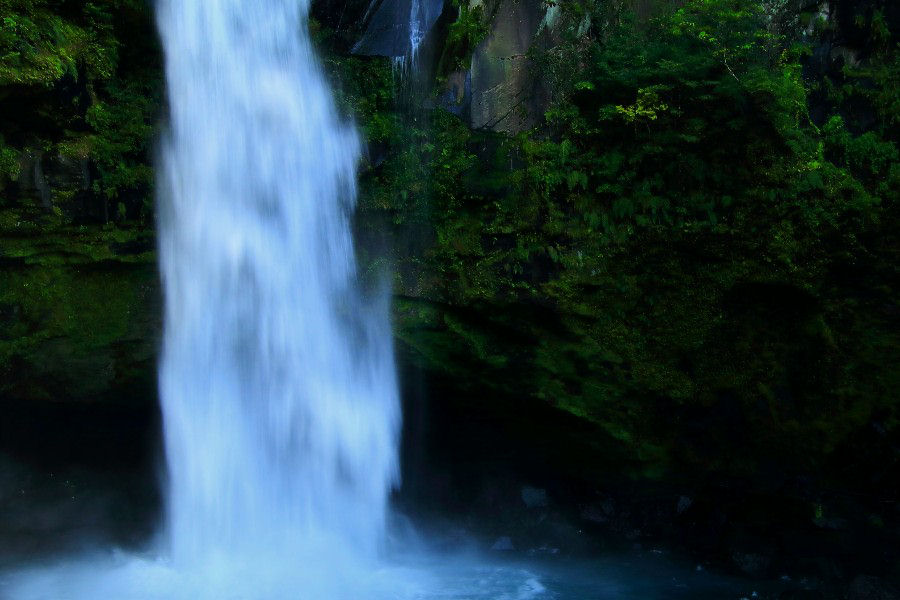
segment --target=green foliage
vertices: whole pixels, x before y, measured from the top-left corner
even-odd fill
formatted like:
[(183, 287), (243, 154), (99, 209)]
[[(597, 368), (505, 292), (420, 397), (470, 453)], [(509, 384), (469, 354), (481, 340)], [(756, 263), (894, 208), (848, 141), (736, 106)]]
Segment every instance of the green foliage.
[[(784, 151), (809, 152), (816, 144), (804, 137), (805, 93), (794, 54), (778, 51), (775, 35), (764, 32), (761, 9), (749, 10), (753, 3), (740, 3), (741, 10), (733, 10), (733, 2), (710, 1), (692, 2), (638, 30), (627, 21), (536, 57), (555, 78), (556, 99), (547, 116), (556, 133), (543, 153), (558, 152), (559, 160), (548, 162), (564, 173), (573, 171), (592, 174), (586, 185), (588, 206), (573, 198), (589, 230), (599, 227), (611, 235), (622, 235), (634, 225), (715, 226), (732, 216), (734, 201), (760, 182), (759, 175), (770, 171), (783, 161)], [(579, 71), (561, 63), (563, 59), (588, 65)], [(554, 175), (542, 174), (545, 184)]]
[(342, 57), (337, 55), (331, 46), (332, 40), (327, 35), (327, 31), (320, 31), (317, 40), (320, 47), (325, 50), (324, 61), (326, 70), (329, 75), (339, 109), (355, 122), (361, 128), (364, 139), (371, 143), (384, 143), (395, 140), (401, 124), (401, 117), (393, 110), (395, 106), (395, 85), (390, 65), (383, 59), (356, 56)]
[(2, 135), (0, 138), (0, 186), (9, 180), (14, 180), (18, 178), (20, 168), (19, 161), (19, 156), (15, 149), (5, 146)]
[(115, 67), (119, 42), (114, 36), (111, 25), (111, 13), (129, 2), (118, 1), (99, 4), (92, 2), (85, 3), (74, 19), (64, 17), (56, 4), (45, 0), (1, 0), (0, 12), (3, 16), (0, 22), (0, 85), (31, 85), (51, 87), (66, 75), (77, 79), (83, 72), (89, 78), (102, 79), (112, 77)]
[[(893, 396), (900, 343), (890, 317), (896, 269), (885, 250), (896, 243), (896, 200), (900, 187), (894, 107), (895, 50), (884, 47), (832, 93), (863, 95), (877, 111), (876, 127), (862, 132), (835, 109), (821, 125), (811, 121), (809, 106), (820, 82), (801, 77), (808, 51), (785, 24), (800, 21), (784, 6), (749, 1), (693, 0), (638, 23), (610, 3), (587, 1), (558, 4), (557, 45), (533, 51), (531, 57), (551, 96), (545, 124), (512, 138), (468, 130), (458, 119), (439, 111), (409, 121), (391, 120), (389, 102), (361, 122), (390, 123), (379, 162), (362, 177), (361, 222), (394, 225), (396, 284), (404, 299), (398, 310), (398, 337), (431, 369), (447, 373), (474, 393), (541, 400), (597, 425), (600, 436), (634, 460), (635, 474), (656, 476), (679, 469), (695, 469), (754, 479), (760, 464), (778, 460), (785, 473), (809, 472), (834, 461), (873, 420), (895, 432), (900, 418)], [(848, 284), (846, 272), (865, 273), (864, 280)]]
[[(161, 74), (155, 35), (147, 4), (139, 0), (116, 0), (69, 5), (47, 0), (1, 0), (0, 9), (0, 111), (8, 114), (0, 119), (6, 145), (1, 147), (3, 181), (12, 180), (14, 156), (32, 156), (40, 160), (86, 164), (92, 191), (104, 209), (102, 219), (109, 220), (117, 213), (111, 207), (126, 206), (125, 218), (137, 218), (151, 223), (152, 174), (149, 164), (152, 127), (161, 98)], [(52, 210), (76, 218), (82, 201), (73, 202), (78, 188), (55, 189), (59, 185), (51, 181)], [(64, 186), (71, 186), (72, 176), (66, 176)], [(50, 164), (50, 171), (64, 169)]]
[[(661, 101), (658, 92), (663, 91), (663, 86), (653, 86), (651, 87), (638, 89), (636, 102), (632, 105), (627, 107), (619, 105), (615, 106), (616, 114), (620, 116), (628, 123), (633, 124), (645, 121), (655, 121), (663, 111), (668, 110), (668, 105)], [(580, 89), (593, 89), (592, 85), (590, 88), (582, 85)]]
[(127, 81), (123, 82), (113, 82), (107, 87), (108, 101), (95, 103), (87, 110), (85, 121), (95, 132), (85, 140), (89, 148), (89, 155), (97, 167), (99, 177), (93, 184), (94, 191), (110, 200), (117, 198), (125, 191), (138, 190), (143, 194), (145, 212), (150, 213), (151, 190), (153, 175), (148, 159), (154, 127), (150, 121), (158, 102), (158, 91), (153, 89), (153, 81)]
[(705, 46), (704, 57), (719, 61), (733, 78), (740, 80), (738, 74), (750, 71), (762, 62), (774, 63), (773, 56), (780, 51), (780, 40), (768, 29), (766, 6), (761, 2), (726, 0), (693, 0), (686, 3), (665, 20), (674, 38), (684, 38), (691, 42)]
[(492, 15), (484, 15), (484, 3), (465, 0), (453, 0), (453, 4), (457, 10), (457, 19), (450, 25), (437, 69), (438, 77), (441, 78), (454, 71), (468, 69), (474, 51), (478, 45), (489, 34)]

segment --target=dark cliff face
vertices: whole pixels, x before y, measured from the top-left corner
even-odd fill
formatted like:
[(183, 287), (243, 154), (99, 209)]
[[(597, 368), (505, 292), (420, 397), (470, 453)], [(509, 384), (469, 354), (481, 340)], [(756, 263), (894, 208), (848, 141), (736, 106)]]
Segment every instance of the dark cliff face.
[[(614, 7), (602, 3), (464, 2), (448, 4), (430, 32), (415, 98), (401, 97), (388, 60), (352, 53), (381, 5), (323, 0), (313, 3), (313, 28), (341, 107), (360, 129), (369, 150), (361, 166), (357, 237), (365, 277), (393, 273), (396, 343), (407, 387), (406, 488), (400, 502), (484, 514), (520, 504), (523, 484), (544, 490), (573, 527), (638, 543), (654, 539), (681, 540), (687, 549), (765, 574), (801, 556), (826, 556), (850, 578), (862, 567), (839, 554), (842, 544), (872, 548), (871, 567), (886, 574), (896, 562), (898, 471), (898, 227), (897, 7), (885, 0), (848, 1), (780, 9), (750, 2), (639, 3)], [(62, 455), (77, 447), (109, 448), (155, 437), (155, 364), (161, 313), (153, 240), (152, 152), (162, 101), (160, 64), (152, 20), (144, 3), (123, 1), (99, 12), (44, 2), (11, 4), (16, 27), (3, 30), (0, 74), (0, 397), (5, 413), (3, 448), (36, 457), (41, 436), (53, 436)], [(94, 413), (106, 433), (65, 435), (51, 424), (71, 421), (86, 429)], [(512, 511), (502, 527), (528, 529), (533, 513)], [(72, 56), (71, 41), (46, 31), (79, 31), (83, 54)]]
[(409, 57), (415, 53), (433, 28), (443, 11), (444, 4), (442, 0), (383, 0), (379, 2), (373, 2), (367, 11), (365, 22), (365, 30), (359, 40), (353, 47), (353, 52), (362, 55), (396, 58)]

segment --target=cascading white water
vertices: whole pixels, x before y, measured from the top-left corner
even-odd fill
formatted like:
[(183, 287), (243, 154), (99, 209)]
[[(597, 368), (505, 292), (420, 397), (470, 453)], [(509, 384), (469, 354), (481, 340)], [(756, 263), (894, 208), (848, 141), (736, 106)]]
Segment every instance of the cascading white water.
[(166, 304), (160, 387), (170, 479), (169, 532), (175, 562), (201, 561), (224, 555), (320, 551), (375, 550), (383, 534), (389, 488), (396, 481), (399, 409), (387, 313), (383, 306), (367, 309), (358, 289), (349, 219), (355, 196), (355, 170), (359, 149), (355, 131), (340, 122), (311, 46), (306, 23), (307, 0), (160, 0), (157, 16), (165, 50), (172, 125), (163, 149), (160, 221), (160, 256)]

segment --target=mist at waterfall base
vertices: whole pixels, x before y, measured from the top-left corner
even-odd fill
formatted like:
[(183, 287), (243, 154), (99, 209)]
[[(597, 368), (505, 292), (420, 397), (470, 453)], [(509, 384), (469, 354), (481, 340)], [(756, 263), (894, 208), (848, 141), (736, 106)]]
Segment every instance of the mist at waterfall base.
[(410, 533), (390, 528), (389, 492), (397, 482), (400, 410), (385, 293), (368, 298), (359, 291), (350, 228), (359, 145), (356, 133), (338, 118), (309, 41), (304, 4), (295, 0), (161, 0), (156, 7), (165, 53), (171, 121), (160, 164), (159, 253), (165, 292), (165, 331), (159, 379), (168, 479), (165, 525), (153, 547), (143, 554), (106, 551), (47, 566), (30, 566), (0, 579), (0, 596), (21, 600), (284, 599), (336, 600), (359, 599), (696, 598), (703, 589), (722, 591), (719, 580), (708, 578), (684, 586), (691, 572), (642, 562), (573, 564), (489, 561), (474, 553), (439, 554)]

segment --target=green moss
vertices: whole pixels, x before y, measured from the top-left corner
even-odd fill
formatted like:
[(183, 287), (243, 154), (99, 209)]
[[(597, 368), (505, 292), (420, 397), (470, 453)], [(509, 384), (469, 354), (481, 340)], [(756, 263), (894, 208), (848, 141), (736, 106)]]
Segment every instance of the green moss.
[[(0, 199), (9, 200), (3, 192), (8, 182), (16, 179), (23, 160), (42, 160), (54, 209), (75, 220), (134, 221), (152, 222), (152, 172), (149, 165), (153, 129), (161, 99), (161, 61), (149, 5), (140, 0), (116, 0), (99, 4), (91, 2), (64, 7), (46, 0), (3, 0), (0, 9), (0, 127), (4, 136), (0, 143)], [(91, 200), (85, 203), (86, 191), (71, 179), (87, 177), (90, 186)], [(87, 206), (100, 207), (99, 214), (84, 215)], [(124, 216), (116, 210), (120, 203), (125, 206)]]
[(112, 262), (79, 264), (6, 265), (0, 269), (0, 301), (4, 314), (0, 330), (0, 370), (3, 374), (2, 392), (7, 398), (34, 400), (99, 400), (135, 378), (142, 378), (151, 373), (154, 353), (156, 296), (155, 269), (152, 265), (131, 267)]

